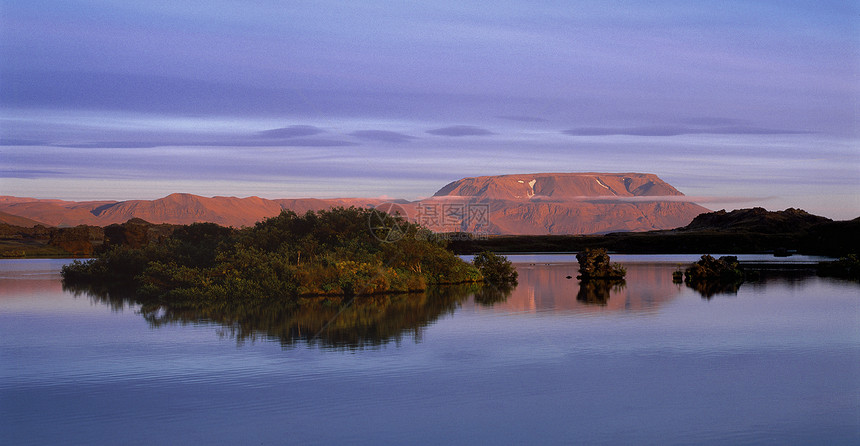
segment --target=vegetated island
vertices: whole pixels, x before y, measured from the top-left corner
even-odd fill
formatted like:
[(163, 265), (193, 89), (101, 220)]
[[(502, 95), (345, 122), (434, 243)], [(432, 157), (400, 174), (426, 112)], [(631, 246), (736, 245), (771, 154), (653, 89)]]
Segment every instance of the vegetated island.
[(289, 210), (240, 231), (209, 223), (197, 223), (176, 228), (161, 242), (134, 247), (124, 244), (113, 246), (85, 262), (77, 261), (63, 268), (62, 275), (66, 285), (94, 284), (132, 286), (139, 297), (169, 303), (174, 307), (257, 302), (284, 299), (294, 304), (323, 300), (338, 301), (345, 297), (422, 291), (433, 285), (482, 282), (502, 268), (502, 274), (511, 269), (510, 262), (489, 253), (481, 257), (485, 262), (476, 266), (464, 261), (446, 248), (444, 240), (432, 236), (431, 232), (398, 216), (371, 209), (350, 207), (297, 214)]
[(683, 271), (679, 269), (673, 273), (673, 283), (684, 283), (690, 288), (695, 290), (704, 297), (708, 299), (717, 294), (735, 294), (746, 279), (758, 279), (758, 271), (745, 271), (738, 261), (737, 256), (723, 256), (716, 258), (710, 255), (702, 255), (699, 261), (693, 263)]

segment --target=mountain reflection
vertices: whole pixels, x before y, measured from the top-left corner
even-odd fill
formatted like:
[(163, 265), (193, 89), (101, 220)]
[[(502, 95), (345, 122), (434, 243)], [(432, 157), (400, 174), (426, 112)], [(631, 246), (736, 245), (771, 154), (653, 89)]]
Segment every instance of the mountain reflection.
[(674, 267), (670, 265), (658, 264), (628, 264), (626, 281), (603, 283), (593, 281), (589, 284), (582, 284), (572, 276), (577, 275), (578, 263), (564, 263), (547, 265), (518, 265), (519, 285), (508, 298), (492, 307), (493, 311), (525, 313), (532, 312), (556, 312), (579, 313), (606, 312), (646, 312), (655, 311), (661, 305), (673, 299), (682, 292), (683, 287), (673, 283), (671, 275)]

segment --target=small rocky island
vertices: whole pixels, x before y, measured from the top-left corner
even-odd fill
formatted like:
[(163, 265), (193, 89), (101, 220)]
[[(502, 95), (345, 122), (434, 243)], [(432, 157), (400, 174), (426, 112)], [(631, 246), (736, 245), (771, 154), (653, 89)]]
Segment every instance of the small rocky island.
[(704, 297), (709, 298), (716, 294), (734, 294), (746, 279), (755, 279), (758, 275), (754, 272), (746, 272), (741, 266), (736, 256), (723, 256), (716, 258), (710, 255), (702, 255), (700, 259), (682, 271), (678, 270), (673, 273), (673, 282), (678, 283), (683, 283), (699, 292)]
[(619, 290), (625, 286), (626, 269), (620, 264), (611, 262), (608, 254), (605, 249), (599, 248), (595, 249), (586, 249), (580, 252), (576, 256), (579, 266), (579, 274), (576, 278), (580, 280), (580, 286), (577, 296), (577, 300), (587, 304), (606, 305), (611, 296), (611, 292)]
[(626, 269), (621, 265), (617, 263), (612, 263), (606, 250), (601, 248), (595, 249), (586, 249), (577, 254), (576, 257), (579, 264), (579, 274), (576, 278), (583, 281), (596, 280), (623, 280), (626, 274)]

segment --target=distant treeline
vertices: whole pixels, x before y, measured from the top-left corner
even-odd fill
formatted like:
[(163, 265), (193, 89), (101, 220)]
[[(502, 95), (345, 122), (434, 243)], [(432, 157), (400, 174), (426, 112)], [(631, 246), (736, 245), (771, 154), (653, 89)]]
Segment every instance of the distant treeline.
[[(730, 211), (718, 211), (699, 215), (690, 225), (673, 230), (642, 232), (624, 232), (601, 235), (502, 235), (479, 239), (467, 234), (445, 234), (443, 238), (450, 240), (449, 248), (459, 254), (472, 254), (488, 250), (496, 252), (576, 252), (589, 248), (604, 248), (613, 252), (636, 253), (757, 253), (762, 252), (815, 254), (837, 256), (860, 253), (860, 218), (847, 221), (834, 221), (794, 209), (773, 212), (758, 208)], [(140, 219), (132, 219), (125, 223), (101, 227), (84, 225), (68, 228), (37, 226), (31, 228), (0, 224), (0, 257), (90, 257), (118, 245), (136, 248), (166, 240), (180, 225), (152, 224)]]
[(0, 223), (0, 257), (12, 258), (19, 257), (88, 257), (116, 246), (125, 246), (136, 248), (164, 241), (181, 225), (159, 224), (152, 224), (136, 217), (122, 224), (115, 224), (104, 227), (85, 225), (59, 228), (39, 225), (32, 227), (23, 227)]
[(728, 212), (722, 211), (702, 214), (686, 227), (662, 231), (613, 233), (604, 235), (530, 235), (492, 236), (481, 239), (463, 236), (450, 236), (452, 250), (463, 255), (488, 250), (496, 252), (578, 252), (588, 248), (604, 248), (612, 252), (631, 253), (753, 253), (771, 252), (780, 255), (793, 253), (838, 256), (860, 253), (860, 218), (847, 221), (834, 221), (793, 209), (773, 212), (758, 208)]

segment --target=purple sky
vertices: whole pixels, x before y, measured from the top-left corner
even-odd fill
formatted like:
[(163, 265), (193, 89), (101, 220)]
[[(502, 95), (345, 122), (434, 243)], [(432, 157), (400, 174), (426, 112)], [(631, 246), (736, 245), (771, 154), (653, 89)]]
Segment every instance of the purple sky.
[(0, 194), (74, 200), (156, 198), (175, 192), (215, 195), (282, 197), (386, 196), (412, 199), (430, 195), (450, 181), (466, 176), (516, 173), (597, 171), (654, 173), (711, 209), (762, 206), (773, 210), (794, 206), (839, 220), (860, 216), (860, 6), (846, 1), (487, 2), (313, 1), (26, 1), (0, 1)]

